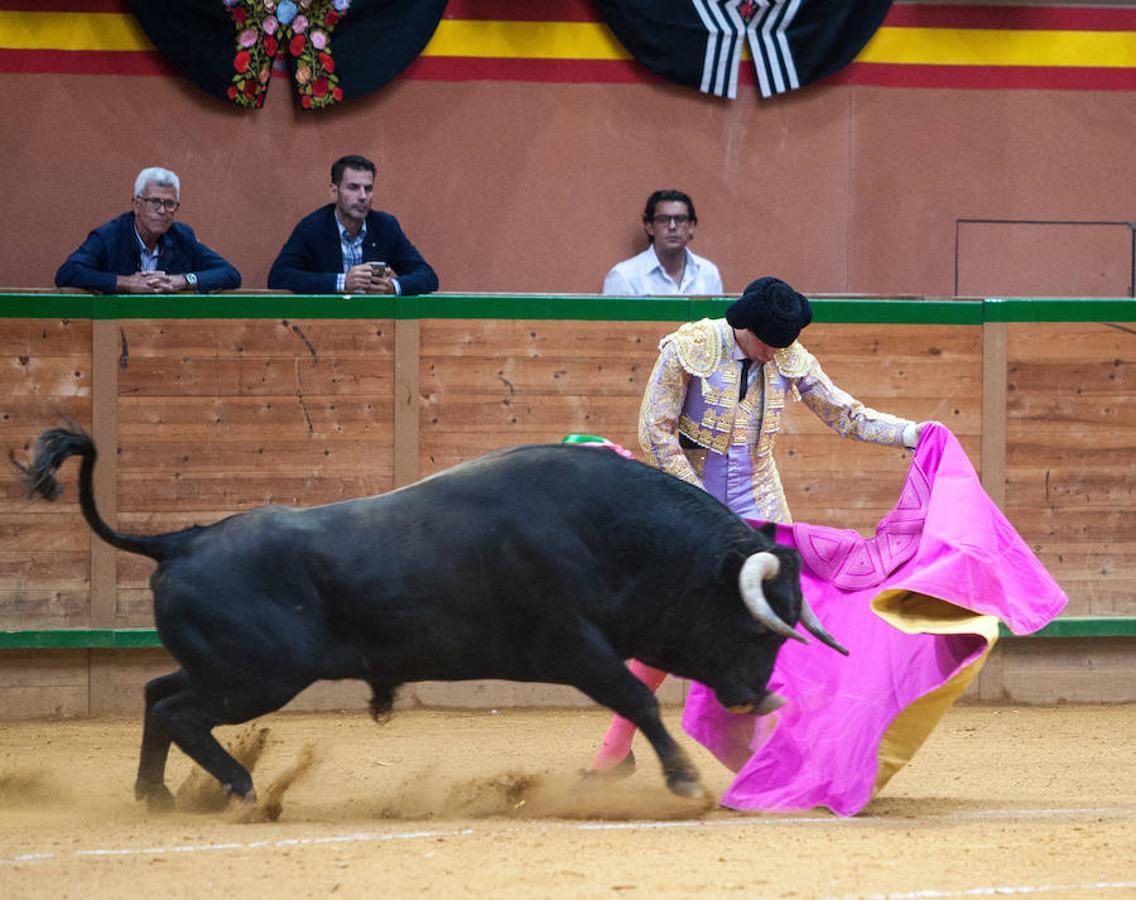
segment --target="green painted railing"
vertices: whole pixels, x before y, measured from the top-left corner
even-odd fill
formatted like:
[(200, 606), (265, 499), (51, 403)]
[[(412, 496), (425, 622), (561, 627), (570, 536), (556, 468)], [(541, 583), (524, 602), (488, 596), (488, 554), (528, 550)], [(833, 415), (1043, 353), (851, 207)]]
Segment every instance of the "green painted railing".
[[(365, 297), (228, 294), (205, 296), (101, 296), (41, 293), (0, 293), (0, 318), (132, 319), (137, 318), (183, 319), (330, 318), (446, 319), (451, 318), (494, 319), (636, 321), (686, 321), (721, 315), (732, 299), (662, 298), (618, 298), (589, 295), (465, 295), (437, 294), (418, 297)], [(818, 298), (813, 301), (816, 322), (883, 324), (939, 324), (980, 325), (987, 322), (1136, 322), (1136, 300), (1129, 298), (1104, 299), (1090, 298), (1041, 299), (1031, 298), (992, 298), (979, 300), (872, 299), (866, 298)]]
[[(35, 650), (39, 649), (62, 650), (109, 649), (116, 650), (157, 648), (162, 646), (155, 629), (67, 629), (18, 630), (0, 631), (0, 650)], [(1067, 617), (1056, 619), (1040, 630), (1030, 635), (1014, 636), (1004, 625), (1000, 625), (1000, 636), (1007, 639), (1035, 638), (1103, 638), (1136, 637), (1136, 617)]]

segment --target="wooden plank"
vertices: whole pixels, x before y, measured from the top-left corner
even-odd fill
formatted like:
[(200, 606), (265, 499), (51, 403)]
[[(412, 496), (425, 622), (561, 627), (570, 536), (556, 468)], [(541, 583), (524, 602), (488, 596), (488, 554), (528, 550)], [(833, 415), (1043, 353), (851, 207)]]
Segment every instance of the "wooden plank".
[(1108, 428), (1121, 428), (1136, 432), (1136, 397), (1130, 395), (1122, 388), (1104, 394), (1099, 393), (1057, 394), (1046, 391), (1015, 391), (1007, 405), (1007, 413), (1020, 422), (1044, 422), (1051, 430), (1057, 423)]
[[(1049, 571), (1070, 599), (1064, 614), (1076, 616), (1136, 616), (1136, 596), (1131, 575), (1109, 577), (1105, 578), (1094, 573), (1082, 571), (1070, 572), (1067, 567), (1051, 566)], [(1124, 562), (1118, 561), (1118, 566), (1123, 566)]]
[(1082, 468), (1090, 463), (1095, 470), (1125, 472), (1136, 468), (1136, 442), (1130, 434), (1124, 431), (1099, 429), (1090, 434), (1075, 435), (1067, 431), (1053, 436), (1052, 440), (1045, 434), (1033, 429), (1019, 429), (1013, 428), (1007, 450), (1008, 471), (1037, 472)]
[(324, 473), (320, 474), (256, 473), (208, 472), (171, 473), (162, 479), (148, 473), (122, 473), (119, 484), (119, 503), (123, 512), (154, 511), (190, 511), (223, 509), (234, 512), (272, 503), (307, 506), (335, 502), (382, 493), (390, 487), (393, 473), (376, 468), (372, 471), (357, 473)]
[(1095, 359), (1116, 360), (1131, 360), (1132, 325), (1069, 322), (1065, 323), (1017, 323), (1008, 325), (1008, 350), (1010, 358), (1017, 360), (1028, 360), (1038, 365), (1053, 365), (1084, 361), (1088, 355)]
[(7, 553), (27, 553), (42, 554), (48, 560), (57, 551), (89, 552), (89, 538), (90, 532), (82, 518), (77, 504), (62, 504), (57, 507), (47, 507), (47, 512), (23, 511), (11, 511), (0, 517), (0, 545)]
[(279, 357), (321, 361), (326, 357), (374, 357), (392, 359), (394, 354), (394, 320), (311, 320), (262, 319), (250, 320), (181, 319), (177, 320), (123, 320), (119, 324), (127, 340), (125, 359), (128, 368), (146, 357), (212, 357), (222, 355), (246, 358)]
[(0, 333), (0, 358), (13, 357), (18, 363), (21, 358), (48, 358), (59, 357), (84, 358), (90, 353), (92, 321), (83, 319), (35, 319), (5, 318)]
[(419, 356), (420, 326), (419, 321), (403, 320), (395, 324), (395, 382), (393, 388), (393, 417), (394, 435), (392, 453), (393, 480), (396, 487), (411, 483), (419, 477), (419, 430), (421, 379), (421, 364)]
[(1017, 506), (1010, 496), (1007, 501), (1006, 515), (1029, 544), (1055, 538), (1065, 542), (1094, 542), (1109, 541), (1130, 542), (1136, 539), (1136, 509), (1114, 509), (1096, 508), (1090, 509), (1062, 508), (1058, 509), (1033, 505)]
[(0, 654), (0, 706), (6, 719), (17, 719), (46, 716), (65, 717), (83, 715), (89, 712), (88, 684), (88, 668), (89, 650), (55, 651), (46, 654), (41, 651), (13, 651)]
[(5, 545), (0, 551), (0, 589), (11, 590), (19, 586), (32, 586), (65, 585), (72, 587), (85, 586), (89, 577), (89, 554), (84, 551), (56, 551), (49, 554), (33, 554), (14, 552)]
[(1032, 358), (1024, 359), (1011, 359), (1008, 366), (1008, 383), (1010, 391), (1024, 391), (1029, 390), (1059, 394), (1066, 393), (1081, 396), (1092, 396), (1130, 393), (1136, 386), (1136, 364), (1120, 359), (1106, 359), (1094, 358), (1090, 351), (1078, 359), (1059, 364), (1038, 361)]
[(147, 583), (136, 587), (120, 584), (119, 595), (118, 615), (115, 628), (154, 628), (154, 616), (152, 592)]
[(342, 357), (322, 358), (317, 362), (297, 357), (279, 358), (243, 358), (147, 357), (132, 361), (129, 368), (120, 372), (120, 390), (126, 394), (139, 397), (194, 396), (250, 396), (341, 397), (376, 395), (389, 395), (393, 389), (393, 359)]
[(85, 627), (89, 625), (89, 588), (85, 583), (72, 588), (63, 587), (54, 585), (48, 588), (29, 588), (7, 592), (0, 607), (0, 627), (7, 629), (24, 628)]
[(54, 398), (48, 402), (55, 402), (55, 398), (76, 397), (89, 397), (91, 389), (90, 372), (90, 355), (89, 350), (85, 354), (63, 357), (20, 357), (10, 358), (3, 379), (4, 395), (10, 398)]
[(458, 395), (448, 398), (425, 397), (422, 409), (422, 441), (426, 443), (433, 432), (450, 430), (503, 434), (522, 431), (546, 433), (552, 441), (568, 433), (603, 433), (593, 430), (614, 427), (626, 427), (626, 423), (636, 423), (642, 398), (636, 396), (614, 397), (578, 395), (533, 397), (515, 400), (506, 397), (497, 402), (486, 404), (482, 398)]
[(238, 435), (262, 436), (268, 432), (298, 434), (323, 434), (392, 432), (391, 418), (393, 414), (392, 396), (387, 393), (346, 397), (298, 397), (294, 395), (267, 396), (163, 397), (158, 404), (152, 398), (121, 397), (119, 409), (119, 435), (125, 445), (127, 437), (158, 434), (225, 440)]
[(46, 428), (58, 424), (60, 420), (69, 419), (89, 427), (90, 399), (86, 392), (64, 396), (31, 393), (20, 396), (7, 391), (7, 382), (0, 378), (0, 421), (3, 425), (6, 446), (15, 452), (20, 459), (25, 458), (35, 438)]
[[(603, 358), (615, 360), (633, 356), (655, 360), (659, 340), (684, 323), (678, 322), (607, 322), (603, 321), (456, 320), (422, 320), (422, 359), (450, 356), (557, 358)], [(804, 333), (803, 344), (827, 366), (828, 361), (842, 358), (863, 364), (866, 360), (924, 356), (938, 359), (945, 368), (966, 357), (977, 361), (981, 351), (980, 330), (971, 326), (935, 325), (868, 325), (815, 323)]]
[(1031, 506), (1044, 506), (1056, 509), (1070, 505), (1081, 507), (1113, 507), (1119, 504), (1136, 504), (1136, 485), (1127, 470), (1093, 466), (1089, 468), (1056, 468), (1042, 470), (1020, 467), (1014, 468), (1006, 480), (1006, 490), (1013, 495), (1013, 503), (1016, 507)]
[(558, 358), (562, 359), (601, 358), (615, 360), (630, 356), (655, 360), (659, 340), (683, 323), (502, 320), (422, 320), (420, 350), (423, 361), (454, 356), (493, 358)]
[(431, 396), (446, 397), (456, 394), (495, 397), (574, 394), (642, 396), (654, 359), (647, 363), (622, 360), (592, 359), (534, 359), (517, 357), (481, 358), (454, 357), (423, 360), (421, 382), (423, 393)]
[(1136, 702), (1136, 638), (1118, 638), (1105, 641), (1089, 639), (1069, 639), (1057, 641), (1008, 641), (1000, 643), (995, 652), (1002, 654), (1001, 696), (984, 698), (1025, 703), (1097, 702)]
[[(92, 437), (99, 452), (99, 460), (93, 474), (93, 490), (99, 513), (112, 529), (117, 526), (118, 480), (117, 431), (119, 353), (121, 336), (116, 322), (106, 320), (93, 322), (91, 352), (92, 394), (91, 407)], [(94, 628), (108, 628), (113, 626), (117, 617), (115, 550), (91, 532), (90, 538), (90, 588), (88, 625)], [(111, 681), (109, 661), (92, 659), (89, 677), (89, 703), (92, 708), (100, 708), (104, 703)]]
[(982, 329), (982, 431), (980, 470), (983, 488), (997, 506), (1004, 509), (1006, 497), (1006, 446), (1007, 442), (1006, 423), (1007, 391), (1007, 325), (987, 322)]
[(166, 440), (156, 436), (133, 435), (119, 450), (119, 462), (122, 469), (135, 474), (146, 472), (164, 473), (194, 471), (249, 471), (265, 473), (306, 471), (314, 475), (362, 469), (390, 468), (379, 462), (392, 451), (393, 434), (379, 432), (363, 438), (352, 434), (284, 434), (266, 429), (260, 436), (237, 435), (226, 439), (221, 436)]

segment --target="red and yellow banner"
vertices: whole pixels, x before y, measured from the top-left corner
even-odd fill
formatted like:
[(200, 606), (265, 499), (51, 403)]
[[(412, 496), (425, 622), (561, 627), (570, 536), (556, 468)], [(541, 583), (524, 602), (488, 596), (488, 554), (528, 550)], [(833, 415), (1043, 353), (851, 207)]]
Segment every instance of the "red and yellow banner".
[[(852, 64), (832, 78), (829, 82), (902, 87), (1018, 88), (1136, 90), (1136, 9), (1095, 7), (966, 6), (895, 4), (877, 33)], [(449, 0), (443, 20), (422, 55), (399, 77), (408, 79), (607, 83), (659, 81), (621, 48), (589, 0)], [(177, 76), (149, 42), (123, 0), (0, 0), (0, 72), (33, 73)], [(753, 67), (742, 66), (743, 80), (753, 83)]]

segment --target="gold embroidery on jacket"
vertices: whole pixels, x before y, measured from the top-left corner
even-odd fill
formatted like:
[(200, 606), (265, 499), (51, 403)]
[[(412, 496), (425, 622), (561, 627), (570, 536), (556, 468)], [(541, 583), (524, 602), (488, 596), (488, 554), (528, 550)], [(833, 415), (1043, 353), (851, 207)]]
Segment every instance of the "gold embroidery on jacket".
[(715, 371), (722, 354), (722, 341), (715, 320), (703, 319), (696, 322), (684, 324), (675, 332), (663, 338), (659, 345), (661, 350), (665, 344), (672, 343), (684, 370), (691, 374), (704, 379)]

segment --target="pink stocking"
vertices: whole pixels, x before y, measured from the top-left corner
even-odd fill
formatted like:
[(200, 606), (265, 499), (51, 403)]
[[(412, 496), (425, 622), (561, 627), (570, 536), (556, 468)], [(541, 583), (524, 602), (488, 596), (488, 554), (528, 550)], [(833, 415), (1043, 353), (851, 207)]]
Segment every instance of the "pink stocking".
[[(613, 768), (623, 761), (629, 754), (636, 727), (632, 722), (616, 714), (604, 737), (592, 765), (592, 771), (605, 771)], [(653, 668), (633, 658), (628, 664), (628, 669), (654, 693), (667, 677), (667, 672)]]

